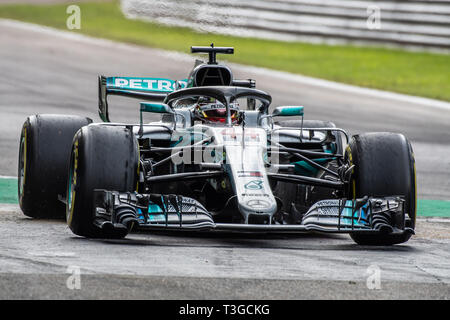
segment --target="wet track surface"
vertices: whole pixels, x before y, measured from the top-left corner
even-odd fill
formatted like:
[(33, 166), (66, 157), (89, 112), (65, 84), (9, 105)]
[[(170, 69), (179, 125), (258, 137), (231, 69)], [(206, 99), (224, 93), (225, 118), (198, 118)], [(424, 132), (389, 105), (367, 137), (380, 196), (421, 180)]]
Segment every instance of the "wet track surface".
[[(0, 298), (94, 298), (211, 299), (301, 299), (305, 298), (324, 299), (362, 298), (450, 299), (450, 221), (420, 220), (417, 228), (431, 228), (435, 233), (432, 241), (427, 232), (419, 234), (405, 245), (389, 247), (366, 247), (355, 245), (347, 235), (261, 235), (218, 233), (191, 234), (187, 233), (134, 233), (122, 240), (104, 240), (86, 239), (74, 236), (63, 221), (33, 220), (24, 217), (15, 206), (0, 210), (0, 283), (2, 287)], [(75, 267), (80, 271), (80, 290), (69, 290), (66, 284)], [(380, 289), (368, 289), (367, 282), (375, 267), (380, 269)]]
[[(418, 235), (406, 244), (392, 247), (359, 247), (347, 236), (302, 235), (298, 236), (260, 236), (225, 234), (200, 235), (184, 234), (132, 234), (126, 240), (116, 241), (89, 240), (75, 237), (62, 221), (32, 220), (24, 217), (16, 206), (0, 206), (0, 287), (0, 298), (213, 298), (345, 298), (357, 296), (363, 298), (450, 298), (450, 250), (449, 223), (444, 220), (429, 222), (420, 219), (417, 229)], [(0, 68), (2, 75), (0, 82), (0, 175), (15, 175), (17, 168), (18, 140), (22, 123), (28, 115), (39, 113), (61, 113), (86, 115), (97, 121), (97, 74), (165, 77), (183, 80), (192, 66), (195, 58), (141, 47), (67, 38), (48, 33), (23, 29), (0, 21)], [(273, 105), (304, 104), (307, 119), (333, 120), (337, 125), (354, 133), (370, 131), (392, 131), (405, 133), (412, 141), (417, 161), (419, 197), (429, 199), (450, 199), (450, 110), (446, 110), (310, 85), (259, 70), (237, 66), (234, 70), (236, 78), (256, 78), (258, 87), (271, 93), (274, 99)], [(138, 119), (137, 102), (114, 97), (111, 101), (112, 120), (134, 122)], [(369, 290), (366, 285), (367, 267), (377, 265), (381, 271), (381, 290)], [(70, 290), (66, 288), (67, 266), (79, 267), (81, 271), (81, 290)]]

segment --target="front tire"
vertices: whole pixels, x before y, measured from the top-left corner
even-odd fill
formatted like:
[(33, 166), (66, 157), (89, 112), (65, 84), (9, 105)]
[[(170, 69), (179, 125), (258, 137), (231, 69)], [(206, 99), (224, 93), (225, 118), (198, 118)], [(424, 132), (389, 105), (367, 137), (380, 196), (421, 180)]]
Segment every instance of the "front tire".
[[(393, 133), (368, 133), (354, 136), (346, 149), (346, 158), (350, 164), (355, 165), (352, 177), (351, 194), (348, 195), (349, 198), (360, 198), (366, 196), (378, 197), (393, 196), (403, 196), (405, 200), (405, 210), (408, 214), (409, 219), (406, 219), (406, 227), (414, 229), (416, 217), (416, 184), (415, 163), (413, 151), (410, 143), (404, 135)], [(371, 234), (355, 233), (350, 235), (354, 241), (361, 245), (391, 245), (407, 242), (411, 236), (410, 232), (398, 235), (386, 234)]]
[(93, 189), (103, 189), (121, 192), (132, 192), (136, 191), (138, 181), (139, 153), (137, 141), (132, 131), (124, 127), (97, 125), (85, 127), (78, 131), (74, 138), (69, 173), (69, 178), (67, 188), (67, 203), (66, 207), (67, 223), (75, 235), (94, 238), (121, 238), (127, 234), (107, 234), (94, 225)]

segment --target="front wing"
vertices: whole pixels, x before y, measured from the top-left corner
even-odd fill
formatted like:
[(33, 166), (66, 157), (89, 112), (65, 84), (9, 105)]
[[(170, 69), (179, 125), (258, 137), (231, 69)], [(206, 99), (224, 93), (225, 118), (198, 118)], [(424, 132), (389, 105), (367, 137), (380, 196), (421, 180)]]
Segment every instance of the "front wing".
[(304, 215), (300, 224), (265, 224), (215, 223), (212, 214), (206, 210), (202, 204), (192, 198), (176, 195), (125, 193), (103, 190), (94, 190), (94, 225), (110, 233), (125, 234), (133, 228), (156, 230), (178, 230), (209, 231), (215, 230), (249, 232), (289, 232), (293, 233), (300, 232), (357, 233), (378, 233), (391, 234), (414, 233), (413, 229), (405, 227), (405, 215), (402, 197), (390, 197), (378, 198), (366, 197), (359, 199), (333, 199), (317, 201)]

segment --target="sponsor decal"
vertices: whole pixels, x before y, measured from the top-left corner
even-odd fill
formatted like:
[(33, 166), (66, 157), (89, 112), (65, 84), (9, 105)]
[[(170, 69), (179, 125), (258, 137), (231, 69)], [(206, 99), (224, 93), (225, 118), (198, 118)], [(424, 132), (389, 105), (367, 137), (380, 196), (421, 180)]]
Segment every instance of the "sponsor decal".
[(263, 177), (263, 176), (262, 172), (258, 171), (237, 171), (238, 177)]
[(200, 110), (204, 111), (208, 111), (212, 109), (226, 109), (224, 105), (222, 104), (218, 104), (210, 103), (212, 104), (208, 104), (200, 106)]
[(254, 209), (265, 209), (269, 207), (270, 207), (270, 203), (268, 201), (259, 199), (254, 199), (246, 202), (246, 204), (250, 207)]
[[(170, 79), (156, 78), (145, 78), (123, 77), (108, 77), (107, 80), (107, 87), (110, 89), (138, 90), (160, 92), (171, 92), (176, 90), (176, 83), (178, 82)], [(187, 88), (187, 80), (179, 80), (178, 83), (179, 88)]]
[[(222, 132), (221, 133), (224, 141), (231, 141), (242, 140), (242, 132), (236, 131), (233, 129), (227, 129), (229, 128), (222, 130)], [(260, 137), (259, 133), (254, 131), (250, 129), (246, 130), (245, 129), (244, 137), (244, 141), (249, 142), (258, 142), (260, 141)]]
[(244, 185), (244, 188), (250, 190), (259, 190), (263, 189), (263, 180), (252, 180)]

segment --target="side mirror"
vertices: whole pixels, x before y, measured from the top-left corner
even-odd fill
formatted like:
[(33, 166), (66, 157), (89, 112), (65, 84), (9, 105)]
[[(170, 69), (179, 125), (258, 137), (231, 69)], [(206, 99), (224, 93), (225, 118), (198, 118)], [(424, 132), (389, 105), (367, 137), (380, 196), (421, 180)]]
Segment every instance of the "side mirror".
[(272, 113), (272, 116), (303, 116), (304, 114), (304, 107), (302, 106), (280, 106), (276, 108), (275, 108)]
[(163, 103), (153, 103), (141, 102), (140, 105), (140, 123), (139, 136), (142, 137), (143, 135), (143, 120), (142, 113), (145, 112), (157, 113), (166, 114), (175, 114), (174, 110), (168, 105)]
[(169, 113), (173, 114), (174, 112), (172, 108), (168, 105), (163, 103), (153, 103), (141, 102), (140, 105), (140, 111), (142, 112), (161, 113)]

